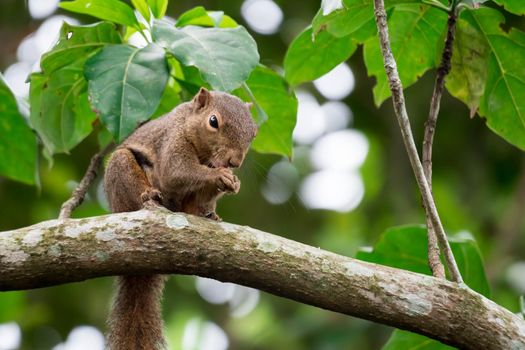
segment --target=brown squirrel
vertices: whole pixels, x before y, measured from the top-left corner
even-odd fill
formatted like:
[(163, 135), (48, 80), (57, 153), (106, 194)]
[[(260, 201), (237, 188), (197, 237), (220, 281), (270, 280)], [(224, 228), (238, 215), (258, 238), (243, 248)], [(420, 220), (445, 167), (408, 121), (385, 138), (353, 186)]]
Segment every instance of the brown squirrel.
[[(217, 220), (221, 220), (215, 212), (216, 202), (224, 193), (237, 193), (240, 188), (240, 182), (230, 169), (240, 167), (250, 144), (258, 131), (250, 113), (251, 104), (245, 103), (236, 97), (225, 93), (209, 91), (202, 87), (191, 101), (180, 105), (164, 116), (142, 125), (115, 150), (110, 159), (105, 173), (104, 184), (110, 207), (113, 212), (139, 211), (147, 201), (154, 201), (173, 211), (180, 211)], [(119, 276), (115, 300), (109, 319), (108, 347), (113, 350), (149, 350), (164, 349), (166, 345), (163, 335), (163, 324), (160, 305), (165, 277), (160, 275)]]

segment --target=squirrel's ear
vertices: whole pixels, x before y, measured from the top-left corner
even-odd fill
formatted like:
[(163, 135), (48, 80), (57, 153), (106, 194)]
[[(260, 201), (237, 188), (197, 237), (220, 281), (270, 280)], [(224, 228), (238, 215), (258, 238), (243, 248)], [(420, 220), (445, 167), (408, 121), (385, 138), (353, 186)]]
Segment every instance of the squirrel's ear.
[(251, 109), (253, 106), (253, 102), (246, 102), (245, 104), (248, 109)]
[(211, 94), (206, 88), (202, 87), (201, 87), (199, 91), (195, 96), (193, 100), (193, 107), (194, 111), (198, 111), (206, 107), (210, 104), (212, 98)]

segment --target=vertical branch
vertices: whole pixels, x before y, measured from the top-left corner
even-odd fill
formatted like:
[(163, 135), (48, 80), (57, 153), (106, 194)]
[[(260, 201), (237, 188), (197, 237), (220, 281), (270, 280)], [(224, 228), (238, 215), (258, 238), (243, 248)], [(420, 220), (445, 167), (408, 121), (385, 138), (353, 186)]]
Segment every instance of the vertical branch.
[(111, 151), (114, 146), (114, 143), (110, 142), (106, 147), (94, 155), (91, 160), (87, 170), (85, 174), (77, 187), (76, 187), (71, 196), (67, 201), (62, 204), (59, 216), (59, 220), (60, 219), (70, 218), (72, 211), (76, 209), (83, 201), (88, 190), (91, 184), (95, 179), (103, 159), (105, 155)]
[(451, 275), (452, 280), (459, 283), (463, 281), (453, 255), (438, 213), (433, 198), (429, 185), (426, 179), (424, 170), (419, 157), (412, 133), (410, 123), (406, 109), (403, 90), (396, 63), (391, 50), (388, 32), (387, 17), (383, 0), (374, 0), (376, 21), (380, 40), (380, 44), (386, 73), (388, 78), (396, 117), (400, 126), (402, 136), (418, 186), (422, 196), (423, 204), (427, 217), (430, 217), (439, 244), (444, 254), (446, 263)]
[[(437, 74), (432, 97), (428, 119), (425, 124), (424, 139), (423, 144), (422, 155), (423, 167), (430, 190), (432, 190), (432, 149), (437, 120), (440, 108), (440, 104), (445, 82), (445, 78), (450, 71), (457, 18), (454, 9), (449, 14), (447, 25), (447, 33), (444, 50), (442, 54), (440, 66), (438, 67)], [(445, 278), (445, 271), (440, 259), (440, 253), (436, 235), (431, 218), (427, 215), (426, 219), (428, 234), (428, 257), (429, 265), (434, 276), (440, 278)]]

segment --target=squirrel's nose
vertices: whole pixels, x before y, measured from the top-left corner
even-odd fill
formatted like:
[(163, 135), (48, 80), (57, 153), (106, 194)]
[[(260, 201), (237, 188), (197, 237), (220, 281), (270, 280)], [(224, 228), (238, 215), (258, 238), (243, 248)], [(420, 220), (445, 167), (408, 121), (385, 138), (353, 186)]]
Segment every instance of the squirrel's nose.
[(229, 158), (228, 162), (228, 166), (231, 168), (238, 168), (242, 164), (243, 156), (233, 155)]
[(231, 158), (230, 159), (228, 162), (228, 166), (231, 168), (237, 168), (241, 165), (241, 161), (237, 159)]

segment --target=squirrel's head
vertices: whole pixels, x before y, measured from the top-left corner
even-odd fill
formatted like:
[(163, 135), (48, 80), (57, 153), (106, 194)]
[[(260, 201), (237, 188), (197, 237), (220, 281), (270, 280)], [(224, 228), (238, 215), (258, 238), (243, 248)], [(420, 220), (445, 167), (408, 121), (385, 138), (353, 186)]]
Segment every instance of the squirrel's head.
[(191, 139), (196, 149), (201, 163), (216, 168), (220, 167), (233, 168), (240, 167), (251, 143), (257, 133), (258, 128), (250, 114), (251, 103), (245, 103), (240, 99), (227, 93), (210, 91), (202, 87), (191, 101), (191, 117), (186, 120), (186, 133), (191, 134)]

